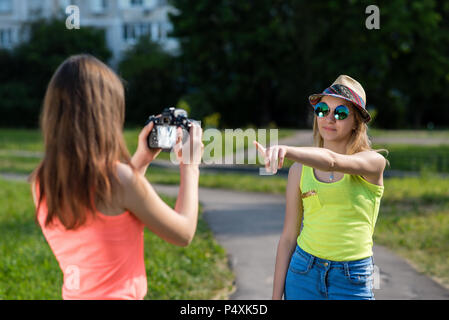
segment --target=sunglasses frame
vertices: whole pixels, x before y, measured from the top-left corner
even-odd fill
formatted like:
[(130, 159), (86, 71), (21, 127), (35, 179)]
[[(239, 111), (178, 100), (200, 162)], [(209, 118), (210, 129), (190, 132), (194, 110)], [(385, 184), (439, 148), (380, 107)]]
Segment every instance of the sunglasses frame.
[[(349, 108), (345, 105), (344, 106), (343, 104), (338, 106), (332, 111), (333, 115), (336, 120), (344, 120), (348, 118), (350, 113), (350, 112)], [(326, 102), (318, 102), (314, 107), (314, 112), (316, 116), (320, 118), (324, 118), (329, 114), (331, 109)], [(321, 115), (318, 114), (316, 110), (317, 110), (317, 107), (321, 104), (323, 104), (327, 106), (328, 110), (325, 114)], [(338, 108), (345, 108), (343, 109), (347, 110), (346, 117), (345, 117), (342, 119), (340, 119), (338, 114), (336, 114)]]

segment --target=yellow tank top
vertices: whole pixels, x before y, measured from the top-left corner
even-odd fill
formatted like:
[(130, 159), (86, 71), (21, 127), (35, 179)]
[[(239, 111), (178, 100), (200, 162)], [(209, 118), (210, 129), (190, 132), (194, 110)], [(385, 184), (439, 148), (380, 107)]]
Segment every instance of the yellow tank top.
[(372, 250), (373, 242), (372, 237), (379, 210), (380, 201), (385, 188), (368, 182), (360, 176), (356, 175), (345, 174), (341, 180), (331, 183), (320, 182), (315, 176), (313, 168), (303, 165), (301, 175), (300, 187), (302, 192), (301, 196), (304, 210), (303, 221), (303, 227), (297, 240), (298, 245), (307, 252), (320, 258), (336, 261), (346, 261), (357, 260), (372, 256)]

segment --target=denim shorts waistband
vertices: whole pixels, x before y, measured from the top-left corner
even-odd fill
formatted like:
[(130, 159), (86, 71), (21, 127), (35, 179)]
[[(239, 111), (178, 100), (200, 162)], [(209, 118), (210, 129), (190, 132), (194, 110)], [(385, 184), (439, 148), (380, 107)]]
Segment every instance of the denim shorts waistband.
[(320, 263), (318, 264), (322, 264), (327, 263), (330, 267), (343, 268), (346, 266), (349, 267), (354, 267), (360, 265), (364, 265), (371, 264), (375, 263), (372, 256), (357, 260), (345, 261), (337, 261), (329, 260), (317, 257), (305, 251), (298, 245), (296, 245), (296, 252), (301, 255), (309, 259), (315, 259), (313, 260)]

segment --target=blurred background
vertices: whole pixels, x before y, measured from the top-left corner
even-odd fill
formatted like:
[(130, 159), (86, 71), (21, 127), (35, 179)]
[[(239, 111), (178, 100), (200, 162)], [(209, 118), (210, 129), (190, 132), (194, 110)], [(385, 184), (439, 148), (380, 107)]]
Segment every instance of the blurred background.
[[(0, 241), (0, 298), (59, 298), (61, 276), (56, 263), (33, 219), (33, 206), (25, 179), (43, 157), (43, 147), (39, 124), (39, 116), (47, 84), (60, 63), (73, 54), (90, 53), (111, 66), (124, 80), (127, 101), (125, 137), (131, 153), (135, 150), (139, 131), (148, 117), (169, 106), (185, 108), (191, 117), (202, 121), (204, 128), (279, 128), (281, 142), (297, 145), (311, 145), (312, 112), (307, 99), (310, 94), (322, 92), (341, 74), (348, 74), (363, 84), (367, 97), (367, 107), (373, 118), (369, 132), (374, 148), (387, 148), (390, 165), (385, 172), (385, 194), (379, 216), (375, 239), (416, 264), (417, 268), (445, 285), (449, 284), (449, 185), (447, 177), (449, 168), (449, 2), (433, 0), (410, 1), (302, 0), (195, 0), (0, 0), (0, 207), (5, 208), (0, 218)], [(147, 262), (153, 286), (149, 298), (209, 298), (221, 293), (232, 284), (232, 275), (226, 265), (226, 255), (212, 237), (204, 223), (204, 234), (194, 241), (192, 251), (182, 251), (184, 256), (196, 256), (178, 261), (179, 252), (170, 246), (159, 252), (149, 253), (160, 257)], [(251, 168), (246, 171), (202, 171), (200, 186), (282, 194), (285, 190), (287, 168), (275, 177), (260, 177)], [(178, 173), (167, 165), (168, 156), (163, 154), (147, 176), (152, 183), (176, 185), (179, 181)], [(366, 8), (374, 4), (379, 10), (379, 29), (368, 29)], [(70, 4), (79, 7), (80, 29), (67, 29), (66, 21), (75, 22), (65, 10)], [(208, 274), (210, 260), (221, 266), (222, 273)], [(199, 293), (187, 286), (199, 284), (208, 290)], [(18, 253), (28, 252), (27, 260), (22, 260)], [(157, 241), (151, 234), (145, 241)], [(167, 273), (167, 264), (176, 270)], [(38, 263), (42, 268), (31, 269)]]
[[(58, 65), (70, 55), (82, 52), (91, 53), (109, 64), (126, 80), (128, 93), (127, 125), (141, 124), (148, 115), (159, 112), (164, 106), (182, 104), (189, 107), (192, 117), (210, 120), (220, 127), (267, 126), (307, 128), (309, 124), (307, 98), (310, 93), (320, 92), (331, 84), (339, 74), (347, 74), (360, 81), (366, 90), (368, 108), (375, 116), (372, 127), (387, 129), (444, 129), (449, 125), (449, 91), (445, 89), (449, 83), (449, 2), (431, 0), (415, 1), (375, 1), (380, 13), (379, 29), (368, 30), (365, 23), (369, 15), (364, 11), (373, 1), (335, 0), (311, 2), (294, 0), (224, 1), (199, 0), (194, 2), (181, 0), (43, 0), (0, 0), (0, 126), (36, 127), (43, 94), (50, 78)], [(65, 26), (67, 15), (64, 10), (71, 3), (80, 8), (80, 29), (68, 30)]]

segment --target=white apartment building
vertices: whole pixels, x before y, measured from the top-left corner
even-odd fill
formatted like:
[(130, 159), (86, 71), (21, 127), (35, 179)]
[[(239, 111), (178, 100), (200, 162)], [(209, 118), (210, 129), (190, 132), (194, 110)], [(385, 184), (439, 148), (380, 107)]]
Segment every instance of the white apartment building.
[[(111, 64), (115, 65), (121, 57), (124, 51), (134, 44), (139, 37), (144, 35), (156, 42), (160, 43), (165, 50), (171, 52), (176, 52), (179, 46), (177, 40), (167, 35), (172, 29), (168, 16), (168, 12), (176, 12), (174, 8), (167, 4), (167, 0), (0, 0), (0, 48), (11, 49), (24, 39), (22, 28), (23, 24), (39, 18), (49, 18), (53, 16), (66, 17), (65, 9), (70, 5), (76, 5), (80, 11), (80, 28), (87, 27), (96, 27), (105, 30), (106, 40), (110, 49), (113, 53)], [(75, 28), (70, 32), (76, 32)]]

